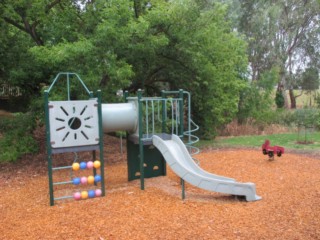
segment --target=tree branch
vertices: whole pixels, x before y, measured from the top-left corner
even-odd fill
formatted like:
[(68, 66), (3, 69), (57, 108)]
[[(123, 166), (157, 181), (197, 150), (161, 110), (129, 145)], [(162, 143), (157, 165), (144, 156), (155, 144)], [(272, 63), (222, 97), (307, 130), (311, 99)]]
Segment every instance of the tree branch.
[(148, 84), (153, 83), (155, 78), (154, 78), (157, 73), (158, 73), (165, 68), (165, 66), (161, 66), (157, 68), (153, 70), (153, 71), (149, 73), (146, 79), (146, 80), (145, 84), (150, 85)]
[(176, 58), (175, 58), (162, 54), (159, 55), (161, 56), (172, 61), (177, 63), (182, 66), (182, 67), (186, 69), (194, 74), (196, 73), (193, 71), (188, 67), (181, 61)]
[(23, 25), (21, 25), (15, 21), (7, 17), (2, 18), (8, 23), (21, 30), (27, 33), (28, 33)]
[(36, 28), (36, 27), (38, 23), (37, 21), (34, 22), (32, 26), (30, 26), (30, 24), (27, 20), (23, 15), (19, 14), (23, 22), (25, 27), (24, 26), (25, 32), (27, 32), (29, 34), (38, 46), (42, 46), (43, 45), (43, 41), (41, 39), (38, 35), (35, 28)]
[(45, 13), (48, 14), (51, 9), (56, 5), (61, 3), (61, 0), (56, 0), (52, 2), (47, 5), (45, 9)]
[(300, 94), (295, 95), (294, 97), (297, 98), (303, 95), (303, 91), (301, 91)]

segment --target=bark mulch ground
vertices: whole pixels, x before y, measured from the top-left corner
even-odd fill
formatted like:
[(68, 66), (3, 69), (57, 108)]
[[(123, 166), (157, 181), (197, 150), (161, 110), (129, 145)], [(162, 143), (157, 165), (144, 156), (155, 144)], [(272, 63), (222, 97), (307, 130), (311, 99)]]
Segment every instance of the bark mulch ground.
[(262, 200), (255, 202), (247, 202), (242, 199), (223, 194), (208, 192), (186, 184), (186, 200), (181, 200), (181, 190), (178, 177), (168, 169), (167, 176), (146, 180), (146, 188), (143, 192), (139, 187), (139, 181), (127, 182), (126, 154), (121, 155), (118, 143), (106, 144), (106, 196), (87, 200), (77, 201), (72, 200), (58, 201), (54, 207), (49, 207), (48, 185), (45, 153), (35, 156), (28, 156), (16, 164), (0, 165), (0, 239), (95, 239), (99, 240), (108, 239), (241, 239), (320, 239), (320, 159), (286, 152), (281, 158), (271, 161), (257, 149), (234, 149), (206, 150), (197, 156), (201, 167), (210, 172), (234, 178), (241, 182), (252, 182), (256, 184), (257, 194), (262, 196)]

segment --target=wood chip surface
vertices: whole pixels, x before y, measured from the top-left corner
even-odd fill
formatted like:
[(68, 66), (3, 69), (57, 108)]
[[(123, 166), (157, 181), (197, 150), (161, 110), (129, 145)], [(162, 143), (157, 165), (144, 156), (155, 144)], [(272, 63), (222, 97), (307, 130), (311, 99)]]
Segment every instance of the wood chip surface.
[(42, 159), (24, 161), (14, 165), (0, 165), (0, 239), (94, 239), (98, 240), (115, 239), (260, 239), (298, 239), (320, 239), (320, 160), (297, 154), (285, 154), (280, 158), (276, 157), (274, 161), (269, 161), (267, 157), (257, 150), (206, 150), (197, 156), (201, 167), (210, 172), (234, 178), (241, 182), (252, 182), (256, 184), (257, 193), (263, 199), (255, 202), (248, 202), (233, 196), (205, 191), (186, 184), (186, 200), (181, 200), (181, 190), (178, 177), (168, 168), (167, 176), (145, 180), (145, 191), (140, 190), (139, 180), (127, 182), (126, 154), (120, 154), (118, 144), (106, 149), (106, 197), (78, 201), (72, 200), (57, 201), (55, 206), (49, 207), (48, 180), (45, 154), (41, 155)]

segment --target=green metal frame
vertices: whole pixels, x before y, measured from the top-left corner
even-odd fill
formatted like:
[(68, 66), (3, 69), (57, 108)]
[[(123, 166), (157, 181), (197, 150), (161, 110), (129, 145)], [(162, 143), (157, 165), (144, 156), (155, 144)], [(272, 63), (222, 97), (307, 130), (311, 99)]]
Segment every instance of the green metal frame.
[(44, 93), (45, 101), (45, 113), (46, 131), (46, 138), (47, 152), (48, 170), (49, 188), (50, 205), (53, 206), (54, 204), (53, 185), (52, 166), (52, 150), (50, 140), (51, 139), (50, 134), (49, 112), (49, 105), (48, 107), (49, 101), (49, 91), (47, 90), (46, 89)]
[[(160, 160), (155, 157), (155, 153), (150, 152), (143, 139), (143, 108), (142, 103), (143, 99), (142, 95), (142, 91), (139, 89), (137, 93), (138, 111), (138, 144), (139, 148), (138, 151), (135, 149), (134, 144), (129, 141), (127, 132), (127, 143), (128, 165), (128, 179), (131, 180), (138, 178), (133, 174), (139, 169), (140, 175), (140, 186), (141, 190), (145, 190), (145, 184), (144, 179), (150, 177), (156, 177), (148, 172), (145, 172), (145, 164), (149, 165), (149, 158), (152, 158), (152, 161), (157, 161), (158, 165)], [(166, 133), (166, 110), (166, 99), (168, 95), (178, 94), (179, 112), (179, 125), (178, 134), (182, 139), (184, 135), (184, 119), (183, 115), (184, 111), (184, 107), (183, 100), (185, 92), (181, 89), (178, 91), (162, 91), (161, 97), (160, 101), (162, 102), (162, 133)], [(183, 179), (181, 179), (182, 193), (182, 199), (186, 198), (185, 197), (185, 184)], [(162, 155), (161, 155), (164, 166), (160, 167), (164, 170), (159, 174), (166, 175), (166, 165)], [(125, 102), (128, 102), (128, 92), (125, 92), (124, 96)], [(138, 161), (132, 156), (138, 155)], [(139, 164), (139, 168), (136, 165)]]
[(141, 100), (142, 96), (142, 91), (139, 89), (137, 94), (138, 98), (138, 120), (139, 138), (139, 155), (140, 163), (139, 161), (140, 173), (140, 186), (141, 190), (144, 190), (144, 156), (143, 145), (142, 138), (143, 134), (142, 111), (142, 104)]
[[(179, 138), (183, 138), (183, 134), (184, 133), (183, 126), (184, 125), (183, 122), (184, 118), (183, 118), (183, 91), (181, 88), (179, 91), (179, 98), (182, 99), (182, 100), (179, 101), (179, 106), (180, 104), (179, 109), (180, 111), (179, 118), (180, 116), (179, 135), (180, 137), (182, 134), (182, 137)], [(185, 181), (181, 178), (182, 195), (182, 199), (185, 199)]]
[[(179, 111), (180, 109), (179, 117), (180, 117), (179, 121), (180, 121), (178, 134), (180, 138), (183, 138), (184, 134), (184, 123), (183, 112), (184, 114), (183, 107), (183, 99), (184, 91), (181, 89), (178, 90), (180, 91), (162, 91), (162, 98), (164, 98), (168, 95), (173, 94), (178, 94), (180, 100), (179, 103)], [(181, 177), (180, 182), (182, 190), (181, 196), (183, 200), (184, 198), (185, 200), (185, 182)], [(165, 123), (166, 119), (163, 119), (163, 132), (165, 128)], [(164, 108), (163, 113), (166, 111)]]
[[(75, 77), (81, 84), (90, 97), (88, 98), (94, 98), (93, 92), (88, 90), (88, 89), (84, 83), (81, 79), (76, 73), (62, 72), (57, 75), (48, 89), (44, 91), (44, 104), (45, 112), (46, 134), (47, 157), (48, 165), (48, 174), (50, 206), (54, 205), (56, 199), (54, 198), (53, 167), (52, 159), (53, 151), (51, 145), (50, 127), (49, 114), (49, 94), (52, 89), (58, 80), (60, 80), (62, 76), (65, 76), (67, 80), (67, 91), (68, 101), (70, 101), (70, 77)], [(102, 196), (105, 196), (104, 160), (103, 149), (103, 143), (102, 120), (101, 97), (101, 92), (99, 89), (97, 92), (97, 100), (98, 104), (97, 109), (98, 113), (99, 141), (97, 148), (98, 150), (99, 148), (101, 166), (100, 164), (101, 182), (101, 186)], [(92, 149), (92, 159), (95, 160), (96, 158), (96, 151)], [(78, 149), (77, 151), (87, 151), (85, 146)], [(70, 196), (67, 196), (58, 198), (61, 199), (70, 198)], [(60, 152), (61, 153), (66, 152), (62, 148)], [(96, 174), (96, 170), (94, 168), (94, 175)], [(64, 183), (71, 183), (70, 181)]]

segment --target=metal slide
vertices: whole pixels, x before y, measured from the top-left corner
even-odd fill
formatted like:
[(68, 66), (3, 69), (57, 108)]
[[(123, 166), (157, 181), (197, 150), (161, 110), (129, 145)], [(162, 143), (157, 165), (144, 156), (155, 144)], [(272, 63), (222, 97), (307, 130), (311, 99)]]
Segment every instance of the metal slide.
[(262, 198), (256, 194), (256, 189), (254, 183), (240, 183), (233, 179), (209, 173), (200, 168), (193, 160), (187, 150), (184, 144), (178, 136), (173, 134), (171, 140), (163, 140), (159, 137), (155, 135), (153, 137), (153, 144), (162, 154), (167, 163), (178, 176), (187, 182), (195, 186), (206, 190), (240, 196), (245, 196), (247, 201), (256, 201)]

